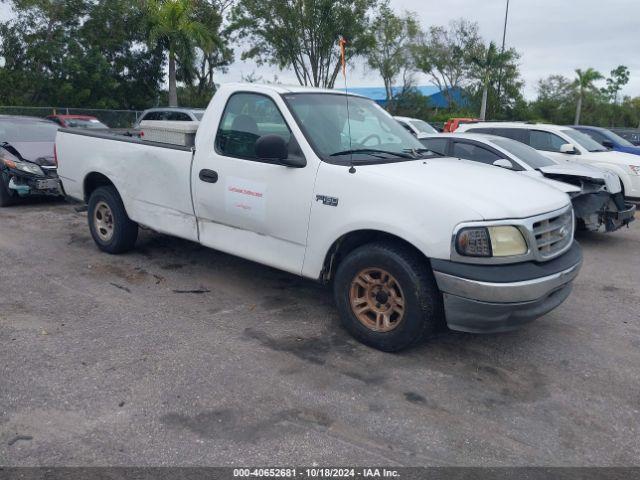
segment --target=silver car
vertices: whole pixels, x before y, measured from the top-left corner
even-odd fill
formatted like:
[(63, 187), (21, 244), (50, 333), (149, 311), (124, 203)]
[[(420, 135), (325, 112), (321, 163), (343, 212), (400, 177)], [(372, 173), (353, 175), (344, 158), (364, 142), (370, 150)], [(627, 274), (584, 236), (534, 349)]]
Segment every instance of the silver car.
[(608, 171), (591, 166), (572, 163), (568, 161), (552, 160), (527, 145), (508, 138), (483, 134), (456, 133), (425, 136), (419, 139), (427, 149), (439, 154), (505, 168), (540, 180), (565, 192), (570, 196), (579, 226), (590, 231), (602, 231), (611, 232), (627, 225), (634, 220), (635, 206), (624, 201), (621, 184), (617, 176)]
[(145, 110), (135, 123), (132, 129), (139, 129), (140, 122), (149, 120), (158, 121), (194, 121), (199, 122), (203, 117), (205, 110), (203, 109), (199, 109), (180, 107), (159, 107)]

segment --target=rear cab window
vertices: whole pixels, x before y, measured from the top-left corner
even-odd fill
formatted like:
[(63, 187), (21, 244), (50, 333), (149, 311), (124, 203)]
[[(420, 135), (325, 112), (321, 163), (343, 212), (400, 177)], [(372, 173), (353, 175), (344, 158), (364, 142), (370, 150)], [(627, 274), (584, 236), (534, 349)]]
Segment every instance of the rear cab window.
[(187, 114), (183, 112), (172, 111), (168, 111), (166, 116), (166, 120), (171, 121), (192, 121), (191, 117)]

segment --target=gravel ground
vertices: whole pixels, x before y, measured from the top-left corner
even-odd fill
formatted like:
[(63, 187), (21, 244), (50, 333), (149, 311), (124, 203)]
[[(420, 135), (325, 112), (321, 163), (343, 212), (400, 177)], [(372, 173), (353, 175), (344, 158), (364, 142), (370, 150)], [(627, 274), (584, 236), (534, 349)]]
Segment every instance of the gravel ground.
[(63, 465), (466, 465), (624, 466), (640, 464), (640, 222), (616, 234), (579, 234), (586, 262), (571, 297), (560, 308), (517, 332), (488, 336), (445, 332), (419, 348), (400, 354), (385, 354), (358, 344), (341, 329), (329, 290), (312, 282), (183, 241), (148, 232), (142, 234), (135, 252), (117, 257), (98, 252), (90, 237), (85, 216), (66, 203), (33, 203), (0, 211), (0, 466)]

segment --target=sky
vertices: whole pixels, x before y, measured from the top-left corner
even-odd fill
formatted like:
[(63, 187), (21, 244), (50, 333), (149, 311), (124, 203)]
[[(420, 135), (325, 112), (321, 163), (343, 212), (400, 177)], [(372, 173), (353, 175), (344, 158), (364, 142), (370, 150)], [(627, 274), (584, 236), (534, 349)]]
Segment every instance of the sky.
[[(552, 74), (561, 74), (573, 78), (575, 69), (593, 67), (606, 76), (618, 65), (627, 65), (631, 72), (631, 79), (623, 93), (640, 97), (640, 0), (510, 0), (509, 15), (507, 30), (507, 46), (516, 48), (522, 56), (520, 62), (522, 76), (525, 81), (525, 97), (535, 98), (537, 80)], [(397, 12), (408, 11), (414, 12), (424, 28), (434, 25), (445, 25), (452, 20), (461, 17), (478, 22), (481, 33), (487, 42), (491, 40), (501, 43), (506, 0), (390, 0), (392, 6)], [(242, 76), (253, 73), (270, 82), (276, 74), (280, 82), (296, 84), (296, 80), (292, 73), (237, 60), (226, 74), (219, 74), (216, 80), (222, 82), (241, 80)], [(358, 65), (349, 72), (349, 82), (351, 86), (382, 86), (381, 79), (362, 65)], [(0, 19), (10, 18), (9, 5), (3, 2), (0, 6)], [(430, 83), (428, 77), (418, 75), (417, 84), (426, 85)]]
[[(610, 71), (621, 64), (628, 66), (631, 72), (630, 82), (624, 90), (625, 95), (640, 96), (640, 0), (510, 0), (506, 42), (508, 47), (515, 47), (522, 56), (520, 62), (522, 76), (525, 81), (525, 96), (530, 99), (535, 97), (537, 81), (552, 74), (561, 74), (573, 78), (575, 69), (593, 67), (608, 77)], [(506, 0), (391, 0), (391, 5), (397, 12), (408, 11), (415, 12), (424, 28), (434, 25), (446, 25), (452, 20), (462, 17), (479, 23), (481, 33), (487, 43), (492, 40), (501, 45), (506, 4)], [(254, 71), (265, 80), (271, 80), (276, 73), (282, 83), (296, 83), (295, 77), (287, 73), (239, 61), (231, 67), (226, 75), (221, 76), (223, 80), (240, 80), (242, 75), (246, 75)], [(361, 65), (350, 71), (349, 83), (353, 86), (382, 86), (381, 78)], [(428, 76), (416, 76), (419, 85), (430, 84)]]

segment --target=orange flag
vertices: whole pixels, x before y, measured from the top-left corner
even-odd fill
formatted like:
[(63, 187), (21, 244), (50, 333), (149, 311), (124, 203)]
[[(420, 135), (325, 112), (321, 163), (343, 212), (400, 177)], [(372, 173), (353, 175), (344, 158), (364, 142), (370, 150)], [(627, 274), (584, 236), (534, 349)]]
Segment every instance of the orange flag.
[(343, 75), (346, 79), (346, 71), (345, 50), (345, 46), (347, 42), (344, 38), (345, 37), (340, 37), (339, 41), (341, 56), (341, 63), (342, 67)]

